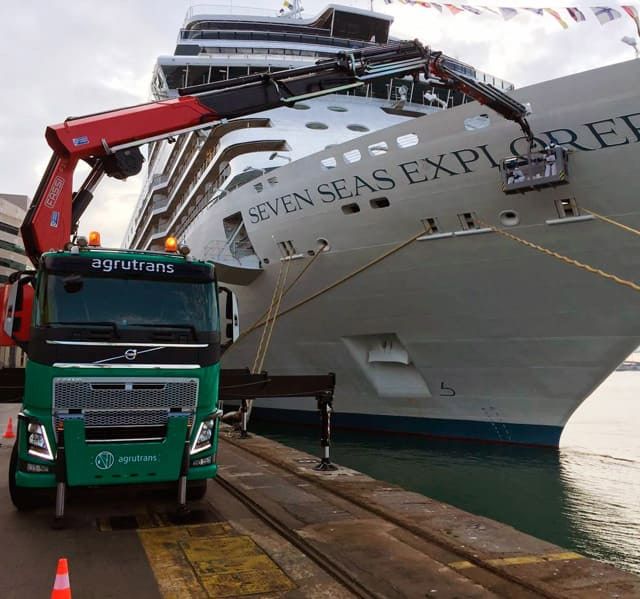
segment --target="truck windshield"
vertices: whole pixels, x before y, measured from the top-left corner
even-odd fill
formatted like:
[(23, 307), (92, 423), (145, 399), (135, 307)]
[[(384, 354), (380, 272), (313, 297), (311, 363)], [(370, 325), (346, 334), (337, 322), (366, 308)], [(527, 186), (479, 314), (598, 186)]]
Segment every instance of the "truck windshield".
[(211, 332), (217, 329), (217, 309), (214, 283), (210, 281), (175, 281), (163, 279), (148, 279), (59, 274), (47, 273), (40, 287), (36, 325), (109, 325), (118, 330), (131, 327), (183, 327), (195, 332)]

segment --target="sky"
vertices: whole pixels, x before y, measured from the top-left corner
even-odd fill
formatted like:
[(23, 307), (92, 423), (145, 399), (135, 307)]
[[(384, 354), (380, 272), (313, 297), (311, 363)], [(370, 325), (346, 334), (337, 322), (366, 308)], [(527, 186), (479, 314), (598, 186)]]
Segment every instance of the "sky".
[[(51, 154), (44, 137), (45, 126), (63, 121), (67, 116), (77, 116), (149, 101), (149, 84), (156, 57), (173, 53), (178, 32), (188, 9), (196, 3), (182, 0), (23, 0), (19, 3), (0, 0), (0, 8), (0, 170), (0, 192), (33, 196)], [(638, 37), (633, 21), (626, 16), (605, 26), (599, 24), (583, 0), (569, 0), (568, 4), (551, 0), (482, 0), (482, 6), (549, 7), (579, 6), (588, 18), (579, 25), (562, 13), (570, 28), (563, 30), (551, 16), (520, 15), (506, 22), (497, 16), (453, 15), (422, 7), (374, 0), (373, 9), (396, 17), (391, 31), (397, 38), (416, 39), (487, 72), (514, 83), (517, 87), (634, 58), (634, 49), (620, 41), (622, 36)], [(143, 181), (142, 174), (123, 182), (105, 178), (97, 190), (95, 199), (80, 222), (80, 231), (100, 230), (104, 246), (119, 247)], [(277, 11), (282, 5), (280, 0), (241, 0), (231, 5), (238, 14), (242, 5)], [(305, 0), (303, 16), (312, 17), (326, 4), (315, 0)], [(351, 1), (343, 3), (369, 9), (370, 1)], [(230, 4), (220, 4), (214, 12), (224, 12)], [(599, 5), (620, 6), (600, 0)], [(475, 7), (481, 4), (465, 0)]]

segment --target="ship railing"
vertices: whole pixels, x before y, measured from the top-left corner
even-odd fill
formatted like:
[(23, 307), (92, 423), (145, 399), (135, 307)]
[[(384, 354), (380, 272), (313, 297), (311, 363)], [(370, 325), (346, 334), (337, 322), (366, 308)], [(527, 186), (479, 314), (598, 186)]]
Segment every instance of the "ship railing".
[(230, 15), (260, 16), (273, 17), (278, 17), (278, 10), (266, 9), (260, 7), (240, 6), (230, 3), (228, 4), (216, 4), (210, 5), (206, 4), (202, 4), (191, 6), (187, 11), (184, 22), (185, 24), (199, 16)]
[(275, 43), (315, 45), (320, 46), (327, 46), (351, 49), (377, 46), (376, 42), (338, 38), (330, 37), (330, 29), (318, 30), (325, 33), (316, 35), (307, 33), (299, 33), (252, 31), (222, 31), (203, 29), (194, 30), (190, 29), (182, 29), (179, 34), (178, 41), (191, 40), (199, 41), (224, 40), (257, 42), (262, 41)]

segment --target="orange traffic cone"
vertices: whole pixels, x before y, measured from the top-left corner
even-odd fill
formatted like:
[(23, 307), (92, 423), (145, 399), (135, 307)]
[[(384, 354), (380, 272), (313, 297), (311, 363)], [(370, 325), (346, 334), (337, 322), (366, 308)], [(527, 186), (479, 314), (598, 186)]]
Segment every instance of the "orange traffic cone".
[(58, 561), (56, 576), (53, 588), (51, 595), (51, 599), (72, 599), (69, 577), (67, 559), (61, 557)]
[(2, 438), (8, 439), (15, 438), (15, 434), (13, 430), (13, 426), (12, 419), (11, 416), (8, 421), (7, 427), (4, 433)]

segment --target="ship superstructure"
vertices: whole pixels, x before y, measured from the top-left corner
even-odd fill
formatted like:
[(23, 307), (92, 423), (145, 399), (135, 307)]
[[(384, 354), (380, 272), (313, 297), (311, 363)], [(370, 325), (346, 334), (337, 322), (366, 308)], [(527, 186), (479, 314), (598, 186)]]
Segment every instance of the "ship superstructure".
[[(288, 109), (272, 110), (220, 125), (207, 135), (203, 132), (178, 137), (151, 145), (148, 161), (148, 179), (125, 236), (124, 244), (147, 248), (161, 244), (168, 230), (180, 236), (196, 214), (223, 195), (280, 166), (329, 146), (438, 110), (470, 101), (463, 93), (450, 90), (434, 82), (401, 77), (378, 80), (339, 96), (343, 102), (351, 103), (351, 109), (335, 102), (335, 96), (310, 102), (300, 102)], [(314, 19), (300, 19), (295, 10), (285, 15), (251, 8), (252, 15), (217, 14), (205, 12), (216, 8), (201, 6), (190, 10), (180, 31), (174, 55), (159, 57), (152, 78), (152, 96), (158, 100), (178, 97), (178, 89), (249, 75), (306, 66), (345, 50), (367, 48), (388, 43), (392, 17), (355, 8), (330, 5)], [(478, 71), (457, 60), (448, 57), (445, 62), (449, 67), (505, 90), (513, 88), (510, 83)]]
[[(152, 249), (168, 234), (187, 236), (195, 255), (216, 261), (218, 276), (239, 294), (245, 336), (225, 356), (225, 368), (253, 365), (261, 333), (260, 323), (282, 281), (283, 298), (264, 366), (274, 373), (336, 371), (336, 424), (348, 427), (556, 446), (565, 422), (580, 403), (639, 343), (638, 292), (556, 257), (569, 257), (630, 282), (639, 279), (638, 236), (594, 218), (592, 211), (638, 229), (636, 164), (640, 134), (638, 63), (625, 63), (518, 90), (459, 61), (447, 59), (448, 68), (512, 93), (518, 101), (532, 105), (530, 121), (538, 148), (554, 146), (555, 174), (548, 178), (543, 154), (518, 173), (529, 144), (517, 126), (435, 80), (393, 78), (228, 122), (151, 146), (148, 159), (149, 175), (124, 243), (142, 249)], [(332, 5), (310, 20), (281, 16), (189, 13), (173, 57), (159, 57), (152, 86), (156, 97), (173, 97), (181, 87), (312, 63), (346, 49), (389, 42), (390, 16)], [(314, 415), (293, 398), (259, 407), (263, 415), (292, 420)], [(496, 228), (558, 254), (554, 257), (495, 232)]]

